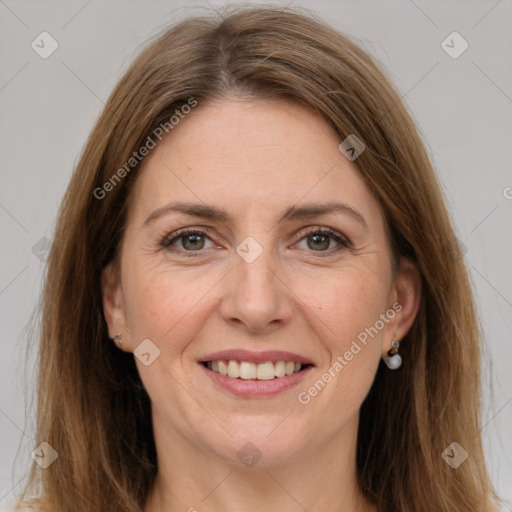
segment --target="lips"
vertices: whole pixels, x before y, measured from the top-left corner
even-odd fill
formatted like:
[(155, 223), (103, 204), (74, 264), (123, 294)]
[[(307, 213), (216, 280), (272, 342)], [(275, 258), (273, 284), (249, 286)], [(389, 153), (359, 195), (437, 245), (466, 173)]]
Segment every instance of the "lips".
[(199, 362), (208, 376), (214, 383), (238, 396), (249, 398), (272, 396), (298, 384), (315, 365), (310, 359), (295, 353), (280, 351), (272, 351), (256, 352), (239, 349), (235, 349), (213, 353), (201, 358)]

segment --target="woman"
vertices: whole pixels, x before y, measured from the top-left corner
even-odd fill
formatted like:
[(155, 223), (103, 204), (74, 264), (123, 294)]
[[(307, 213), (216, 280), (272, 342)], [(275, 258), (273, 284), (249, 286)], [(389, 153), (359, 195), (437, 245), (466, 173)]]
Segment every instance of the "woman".
[(494, 494), (485, 468), (480, 435), (480, 338), (469, 282), (436, 178), (412, 120), (387, 77), (357, 45), (318, 20), (289, 9), (236, 9), (221, 20), (195, 17), (165, 31), (143, 51), (117, 85), (90, 136), (61, 208), (50, 257), (43, 303), (36, 454), (26, 494), (38, 492), (37, 509), (55, 511), (293, 511), (297, 510), (482, 512), (496, 510)]

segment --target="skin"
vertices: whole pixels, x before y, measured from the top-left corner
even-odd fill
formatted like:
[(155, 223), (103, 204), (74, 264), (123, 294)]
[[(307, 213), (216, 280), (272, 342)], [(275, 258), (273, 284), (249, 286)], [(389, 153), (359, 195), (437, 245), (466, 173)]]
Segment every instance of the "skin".
[[(151, 400), (159, 472), (144, 512), (171, 511), (333, 511), (356, 512), (374, 510), (364, 499), (356, 483), (355, 452), (360, 407), (372, 384), (380, 360), (391, 347), (392, 340), (403, 338), (413, 323), (419, 304), (420, 278), (414, 266), (404, 259), (393, 274), (382, 210), (352, 163), (337, 149), (341, 139), (313, 112), (290, 102), (229, 98), (198, 105), (149, 155), (133, 189), (118, 270), (111, 263), (102, 275), (104, 311), (111, 336), (120, 332), (126, 351), (132, 351), (146, 338), (159, 348), (160, 354), (148, 367), (135, 358), (139, 373)], [(301, 384), (272, 397), (247, 399), (233, 396), (212, 383), (197, 361), (212, 352), (233, 348), (291, 351), (310, 358), (316, 365)], [(351, 360), (307, 405), (297, 401), (299, 392), (307, 391), (350, 347), (353, 341), (397, 302), (403, 307)], [(223, 207), (233, 218), (228, 222), (194, 217), (181, 213), (167, 213), (144, 226), (145, 218), (171, 201), (184, 201)], [(303, 219), (279, 220), (290, 205), (343, 201), (362, 215), (368, 227), (344, 213), (331, 213)], [(180, 228), (208, 226), (212, 237), (175, 239), (171, 247), (162, 247), (162, 240)], [(236, 247), (249, 235), (264, 249), (261, 255), (250, 265), (237, 254)], [(330, 236), (319, 241), (303, 230), (309, 227), (330, 228), (351, 241), (347, 249)], [(254, 467), (247, 467), (236, 457), (239, 450), (250, 441), (262, 455)]]

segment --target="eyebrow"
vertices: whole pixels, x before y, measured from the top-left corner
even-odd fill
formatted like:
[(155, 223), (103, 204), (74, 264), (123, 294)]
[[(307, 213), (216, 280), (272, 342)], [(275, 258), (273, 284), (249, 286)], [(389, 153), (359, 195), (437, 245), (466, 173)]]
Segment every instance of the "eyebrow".
[[(348, 216), (355, 220), (367, 230), (370, 230), (363, 216), (356, 210), (347, 204), (335, 201), (325, 203), (309, 203), (299, 206), (295, 205), (288, 208), (280, 218), (278, 222), (304, 219), (334, 213), (340, 213)], [(230, 214), (224, 209), (205, 204), (174, 201), (155, 210), (147, 217), (143, 224), (143, 227), (154, 222), (159, 218), (169, 213), (183, 213), (187, 215), (231, 224), (233, 220)]]

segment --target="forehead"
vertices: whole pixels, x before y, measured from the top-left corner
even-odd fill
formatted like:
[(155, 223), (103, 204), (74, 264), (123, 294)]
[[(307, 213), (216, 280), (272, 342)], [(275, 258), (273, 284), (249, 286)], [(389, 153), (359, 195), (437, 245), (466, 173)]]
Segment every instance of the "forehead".
[(377, 203), (353, 164), (338, 149), (340, 139), (320, 116), (300, 105), (286, 101), (250, 100), (231, 99), (200, 104), (189, 114), (153, 149), (144, 162), (133, 191), (132, 216), (141, 217), (170, 201), (177, 200), (200, 202), (229, 208), (239, 217), (250, 211), (278, 213), (297, 203), (340, 201), (355, 204), (369, 217), (380, 215)]

